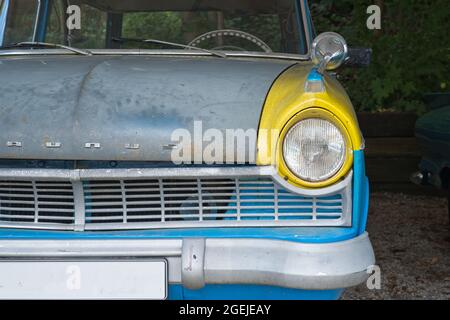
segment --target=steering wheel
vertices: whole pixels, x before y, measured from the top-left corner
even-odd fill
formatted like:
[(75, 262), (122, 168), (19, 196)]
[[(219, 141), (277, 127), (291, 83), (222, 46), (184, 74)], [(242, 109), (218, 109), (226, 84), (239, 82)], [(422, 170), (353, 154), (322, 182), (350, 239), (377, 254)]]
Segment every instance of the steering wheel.
[[(221, 37), (236, 37), (247, 40), (251, 42), (257, 46), (263, 51), (267, 53), (273, 53), (272, 49), (263, 41), (257, 37), (248, 33), (242, 31), (229, 29), (224, 29), (220, 30), (216, 30), (205, 33), (197, 37), (188, 44), (187, 46), (196, 47), (202, 42), (207, 40), (214, 39)], [(212, 49), (217, 50), (229, 48), (237, 49), (243, 51), (249, 51), (242, 48), (234, 46), (220, 46)]]

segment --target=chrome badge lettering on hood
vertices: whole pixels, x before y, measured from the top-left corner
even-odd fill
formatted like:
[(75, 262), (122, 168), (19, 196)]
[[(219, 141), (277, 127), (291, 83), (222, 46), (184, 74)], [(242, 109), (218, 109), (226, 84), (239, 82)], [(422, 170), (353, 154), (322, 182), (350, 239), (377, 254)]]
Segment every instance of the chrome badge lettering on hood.
[[(219, 59), (212, 57), (124, 56), (94, 56), (90, 57), (70, 56), (32, 56), (17, 58), (1, 58), (0, 70), (0, 158), (7, 159), (101, 160), (170, 161), (170, 149), (162, 146), (171, 145), (171, 133), (178, 128), (192, 130), (195, 121), (202, 121), (204, 128), (226, 129), (257, 129), (265, 98), (274, 80), (296, 62), (264, 59)], [(250, 147), (249, 153), (256, 153), (256, 145)]]

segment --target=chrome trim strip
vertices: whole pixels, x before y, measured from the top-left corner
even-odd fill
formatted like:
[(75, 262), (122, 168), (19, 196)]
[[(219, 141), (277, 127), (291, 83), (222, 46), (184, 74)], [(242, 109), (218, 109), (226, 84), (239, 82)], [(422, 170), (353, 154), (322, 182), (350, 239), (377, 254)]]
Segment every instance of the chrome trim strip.
[[(34, 223), (38, 223), (39, 221), (39, 208), (38, 195), (38, 191), (36, 185), (36, 181), (32, 181), (32, 185), (34, 200)], [(0, 207), (1, 209), (1, 205), (0, 203)]]
[(8, 10), (10, 2), (10, 0), (5, 0), (1, 3), (0, 10), (0, 46), (3, 46), (4, 44), (4, 39), (6, 27)]
[(81, 181), (73, 181), (72, 184), (74, 199), (75, 220), (74, 227), (74, 231), (84, 231), (85, 227), (85, 199), (83, 186)]
[(32, 41), (35, 42), (37, 41), (37, 36), (39, 20), (41, 15), (40, 16), (41, 10), (41, 0), (37, 0), (37, 7), (35, 23), (34, 28)]
[(160, 178), (158, 178), (158, 183), (160, 191), (161, 209), (161, 215), (162, 217), (161, 222), (165, 222), (165, 205), (163, 184), (163, 180)]
[[(145, 223), (132, 223), (130, 222), (125, 224), (121, 223), (106, 223), (86, 224), (84, 231), (103, 231), (126, 230), (142, 230), (184, 228), (216, 228), (220, 227), (225, 228), (248, 228), (291, 227), (291, 228), (298, 227), (326, 226), (333, 227), (347, 226), (344, 219), (340, 219), (338, 220), (324, 220), (322, 224), (317, 220), (259, 220), (255, 221), (251, 220), (242, 220), (236, 221), (232, 220), (228, 221), (224, 220), (218, 221), (186, 221), (180, 222), (172, 221)], [(36, 225), (33, 229), (38, 229)]]
[[(322, 224), (318, 224), (318, 220), (293, 220), (285, 221), (279, 220), (275, 221), (271, 220), (263, 221), (265, 220), (253, 221), (245, 220), (212, 222), (206, 221), (198, 222), (173, 222), (135, 223), (109, 223), (87, 224), (84, 226), (83, 231), (107, 231), (144, 230), (184, 228), (188, 229), (191, 228), (216, 228), (220, 227), (227, 228), (248, 228), (291, 227), (321, 227), (325, 226), (332, 227), (340, 227), (347, 226), (344, 219), (332, 221), (326, 219)], [(74, 225), (56, 224), (44, 224), (22, 223), (0, 222), (0, 228), (20, 229), (29, 230), (51, 230), (74, 231)]]
[(271, 178), (276, 182), (283, 188), (295, 193), (301, 194), (307, 196), (327, 196), (335, 193), (345, 188), (350, 185), (353, 179), (353, 171), (351, 170), (344, 179), (330, 186), (324, 188), (316, 189), (307, 189), (294, 186), (277, 174), (276, 170), (272, 175), (271, 173)]
[(71, 180), (75, 181), (80, 179), (79, 170), (57, 169), (16, 169), (12, 168), (10, 169), (6, 169), (2, 168), (0, 171), (0, 179), (11, 180), (17, 181), (34, 179), (49, 180)]
[(82, 258), (127, 257), (152, 257), (167, 258), (169, 262), (169, 284), (180, 283), (187, 288), (198, 289), (207, 284), (243, 284), (270, 285), (298, 289), (320, 290), (344, 288), (360, 284), (366, 280), (369, 275), (367, 269), (376, 263), (374, 253), (367, 232), (356, 238), (340, 242), (317, 244), (311, 244), (269, 239), (206, 239), (108, 240), (0, 240), (0, 267), (3, 259), (10, 259), (51, 258), (65, 259)]
[(308, 0), (300, 0), (301, 9), (303, 17), (303, 22), (305, 33), (305, 35), (308, 55), (306, 56), (311, 57), (311, 40), (312, 36), (311, 35), (311, 31), (309, 27), (309, 20), (306, 14), (306, 1)]
[(0, 228), (14, 229), (33, 230), (45, 230), (52, 231), (50, 230), (65, 231), (74, 231), (74, 226), (71, 224), (59, 224), (41, 223), (37, 224), (33, 223), (23, 223), (5, 222), (1, 222), (0, 224)]
[(154, 168), (132, 169), (83, 169), (79, 170), (80, 177), (83, 181), (88, 179), (99, 180), (120, 179), (137, 179), (160, 178), (186, 178), (209, 177), (232, 177), (237, 176), (241, 177), (262, 176), (270, 176), (275, 173), (275, 169), (270, 166), (235, 167), (180, 167), (177, 166), (169, 168)]
[(120, 240), (0, 240), (0, 259), (5, 258), (24, 258), (41, 257), (54, 258), (77, 257), (174, 257), (180, 257), (181, 255), (183, 241), (179, 239), (151, 240), (125, 240)]
[[(131, 55), (154, 56), (159, 56), (163, 55), (172, 56), (186, 56), (190, 57), (201, 56), (211, 56), (213, 55), (203, 52), (198, 52), (186, 50), (180, 50), (176, 49), (168, 50), (160, 50), (142, 49), (138, 50), (132, 49), (89, 49), (89, 52), (95, 55)], [(227, 57), (242, 58), (251, 58), (274, 59), (302, 61), (306, 61), (310, 60), (309, 55), (301, 55), (277, 53), (270, 54), (264, 53), (248, 53), (242, 52), (242, 53), (230, 51), (224, 51), (227, 55)], [(9, 50), (4, 50), (0, 51), (0, 56), (14, 56), (21, 55), (19, 56), (48, 55), (73, 55), (76, 53), (61, 49), (11, 49)]]

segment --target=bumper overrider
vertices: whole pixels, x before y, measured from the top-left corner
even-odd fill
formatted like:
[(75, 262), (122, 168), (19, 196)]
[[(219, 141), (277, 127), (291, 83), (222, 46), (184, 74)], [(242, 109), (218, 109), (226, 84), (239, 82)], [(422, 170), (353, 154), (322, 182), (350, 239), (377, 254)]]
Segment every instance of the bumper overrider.
[(200, 289), (209, 284), (244, 284), (276, 286), (286, 288), (310, 290), (326, 290), (347, 288), (364, 282), (369, 277), (367, 269), (375, 263), (374, 253), (367, 232), (353, 239), (339, 242), (315, 244), (276, 240), (258, 239), (197, 238), (142, 240), (0, 240), (0, 259), (15, 260), (42, 259), (56, 259), (61, 260), (117, 257), (130, 258), (165, 258), (168, 262), (169, 285), (181, 285), (187, 289)]

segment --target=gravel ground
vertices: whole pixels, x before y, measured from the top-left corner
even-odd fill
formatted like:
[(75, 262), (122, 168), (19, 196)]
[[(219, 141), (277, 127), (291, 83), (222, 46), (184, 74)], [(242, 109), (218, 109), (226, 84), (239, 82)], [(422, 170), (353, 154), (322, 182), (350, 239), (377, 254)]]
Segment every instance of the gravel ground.
[(433, 299), (450, 300), (450, 234), (447, 210), (447, 202), (445, 198), (379, 192), (372, 195), (370, 205), (368, 229), (375, 252), (377, 264), (381, 269), (381, 290), (368, 290), (365, 284), (348, 290), (343, 295), (342, 299)]

